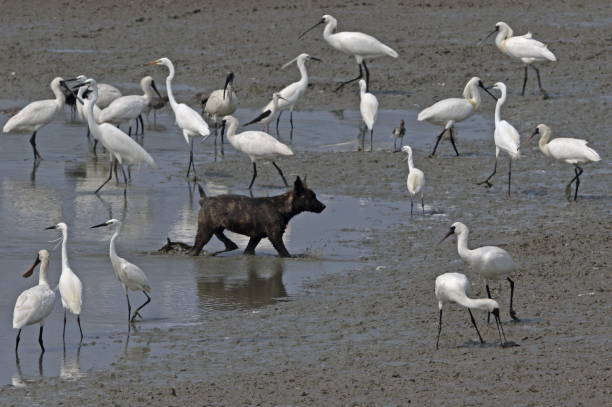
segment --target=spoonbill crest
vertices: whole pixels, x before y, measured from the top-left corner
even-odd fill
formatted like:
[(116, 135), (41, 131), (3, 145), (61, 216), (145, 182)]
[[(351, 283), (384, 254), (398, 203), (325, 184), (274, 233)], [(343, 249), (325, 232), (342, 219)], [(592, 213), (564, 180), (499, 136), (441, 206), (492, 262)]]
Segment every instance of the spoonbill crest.
[(362, 79), (359, 80), (360, 90), (360, 111), (362, 119), (370, 133), (370, 151), (373, 151), (373, 128), (377, 117), (378, 107), (378, 101), (376, 97), (371, 93), (367, 92), (367, 88), (366, 81)]
[(407, 160), (409, 169), (409, 173), (407, 179), (407, 188), (411, 196), (411, 217), (413, 212), (413, 199), (415, 195), (420, 195), (423, 214), (424, 214), (423, 188), (425, 184), (425, 179), (423, 171), (415, 167), (413, 163), (413, 152), (411, 147), (406, 145), (402, 147), (401, 151), (407, 154)]

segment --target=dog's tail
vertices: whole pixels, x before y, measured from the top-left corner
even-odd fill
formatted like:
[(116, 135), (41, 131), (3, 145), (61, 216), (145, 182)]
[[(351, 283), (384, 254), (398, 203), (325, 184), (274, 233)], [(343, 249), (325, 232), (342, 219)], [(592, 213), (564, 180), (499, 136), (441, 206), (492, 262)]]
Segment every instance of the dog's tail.
[(201, 198), (206, 198), (207, 196), (204, 190), (200, 184), (199, 183), (197, 184), (200, 197)]

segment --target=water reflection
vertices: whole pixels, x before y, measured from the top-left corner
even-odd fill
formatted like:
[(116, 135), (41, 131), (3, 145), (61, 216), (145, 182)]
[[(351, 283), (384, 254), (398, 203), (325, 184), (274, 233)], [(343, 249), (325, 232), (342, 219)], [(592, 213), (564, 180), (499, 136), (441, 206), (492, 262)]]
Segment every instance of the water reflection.
[(33, 383), (39, 381), (43, 378), (43, 364), (44, 352), (41, 352), (39, 356), (37, 365), (38, 369), (38, 378), (30, 377), (24, 377), (21, 365), (21, 360), (18, 354), (16, 352), (15, 355), (16, 372), (12, 378), (12, 384), (14, 387), (21, 388), (26, 387), (28, 383)]
[(65, 345), (63, 347), (63, 355), (59, 375), (61, 379), (66, 380), (76, 380), (80, 378), (85, 376), (85, 374), (81, 372), (80, 363), (81, 343), (79, 343), (77, 347), (76, 351), (72, 356), (67, 356), (67, 353)]

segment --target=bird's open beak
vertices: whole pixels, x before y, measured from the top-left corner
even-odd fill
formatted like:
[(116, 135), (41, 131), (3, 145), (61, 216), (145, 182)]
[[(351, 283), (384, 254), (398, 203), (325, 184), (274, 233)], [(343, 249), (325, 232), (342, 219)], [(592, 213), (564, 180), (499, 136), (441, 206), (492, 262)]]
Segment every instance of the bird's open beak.
[(226, 95), (226, 90), (229, 84), (233, 84), (234, 79), (234, 75), (233, 72), (231, 72), (227, 75), (226, 80), (224, 86), (223, 99), (225, 99)]
[(477, 46), (479, 46), (487, 39), (492, 35), (498, 31), (499, 29), (497, 26), (494, 30), (487, 34), (487, 36), (479, 41), (477, 44)]
[(56, 229), (56, 226), (54, 225), (52, 226), (46, 227), (45, 230), (47, 230)]
[(489, 88), (484, 86), (485, 85), (481, 82), (477, 85), (480, 87), (495, 100), (497, 101), (499, 99), (489, 91), (490, 87)]
[(441, 243), (454, 233), (454, 230), (450, 229), (447, 233), (438, 243), (439, 244)]
[(528, 141), (531, 141), (532, 138), (538, 134), (539, 134), (539, 130), (540, 129), (536, 128), (532, 135), (530, 137)]
[(105, 222), (100, 224), (99, 224), (89, 227), (91, 228), (95, 228), (108, 226), (109, 225)]
[(323, 61), (319, 58), (310, 56), (312, 57), (308, 58), (310, 59), (318, 62), (322, 62)]
[(157, 65), (159, 60), (153, 60), (151, 61), (150, 61), (142, 65), (144, 66)]
[(306, 34), (320, 25), (324, 24), (325, 22), (322, 18), (320, 21), (310, 28), (308, 29), (304, 32), (298, 37), (298, 41), (300, 39)]
[(33, 265), (25, 272), (22, 275), (23, 278), (27, 278), (31, 276), (32, 275), (34, 270), (36, 267), (41, 261), (39, 256), (37, 254), (37, 257)]
[(151, 85), (153, 89), (156, 93), (161, 100), (162, 98), (162, 97), (156, 86), (154, 80), (153, 82), (152, 80)]

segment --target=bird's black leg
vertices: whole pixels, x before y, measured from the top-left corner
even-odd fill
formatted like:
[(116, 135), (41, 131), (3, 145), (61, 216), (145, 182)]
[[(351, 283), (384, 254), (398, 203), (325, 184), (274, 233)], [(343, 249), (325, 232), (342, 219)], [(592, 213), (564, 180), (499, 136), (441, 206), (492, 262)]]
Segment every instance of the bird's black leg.
[(440, 309), (439, 314), (439, 325), (437, 338), (436, 345), (436, 349), (439, 349), (439, 341), (442, 328), (442, 309)]
[(566, 198), (567, 200), (571, 200), (571, 187), (574, 181), (576, 181), (578, 178), (579, 173), (578, 168), (579, 167), (575, 166), (575, 175), (570, 181), (567, 185), (565, 190), (566, 194)]
[(111, 162), (110, 166), (110, 170), (108, 178), (105, 180), (103, 184), (98, 187), (94, 193), (96, 194), (112, 179), (113, 171), (113, 163)]
[(131, 321), (133, 321), (137, 315), (140, 316), (139, 311), (140, 310), (144, 307), (151, 301), (151, 297), (145, 292), (147, 291), (142, 291), (143, 293), (147, 298), (147, 300), (140, 306), (134, 311), (134, 315), (132, 316)]
[(80, 333), (80, 340), (82, 343), (83, 337), (83, 333), (80, 320), (80, 315), (77, 315), (77, 321)]
[(32, 135), (29, 141), (33, 149), (34, 159), (36, 161), (40, 159), (42, 159), (42, 157), (39, 153), (36, 146), (36, 138), (37, 132), (35, 131)]
[(530, 66), (535, 70), (537, 77), (539, 89), (542, 94), (546, 96), (548, 96), (547, 92), (543, 89), (539, 70), (536, 66), (532, 65)]
[(359, 76), (358, 76), (355, 78), (341, 83), (335, 90), (336, 92), (345, 86), (346, 84), (351, 83), (360, 79), (363, 77), (363, 70), (361, 64), (359, 64)]
[(507, 342), (501, 321), (499, 315), (499, 311), (495, 316), (497, 326), (499, 335), (500, 335), (500, 345), (503, 347), (506, 342)]
[(97, 154), (96, 149), (97, 149), (98, 141), (99, 140), (95, 139), (93, 145), (92, 149), (95, 156)]
[(371, 145), (370, 152), (374, 151), (373, 150), (373, 130), (374, 129), (370, 130), (370, 142), (371, 140), (370, 147)]
[(282, 171), (278, 165), (274, 162), (272, 162), (273, 166), (276, 168), (282, 179), (284, 183), (285, 187), (289, 187), (289, 186), (286, 180)]
[(365, 59), (362, 63), (362, 64), (364, 68), (366, 80), (366, 92), (369, 92), (369, 71), (366, 64)]
[(511, 195), (511, 169), (512, 159), (513, 158), (509, 157), (509, 164), (508, 181), (508, 196), (510, 199)]
[(582, 173), (583, 173), (583, 169), (580, 167), (576, 165), (575, 169), (576, 171), (576, 185), (575, 190), (574, 201), (578, 200), (577, 199), (579, 186), (580, 184), (580, 180), (579, 178)]
[(189, 177), (190, 171), (193, 167), (194, 180), (197, 180), (196, 172), (195, 168), (195, 164), (193, 159), (194, 139), (195, 138), (192, 138), (190, 144), (190, 156), (188, 168), (187, 177)]
[(508, 277), (507, 276), (507, 280), (510, 284), (510, 311), (509, 311), (511, 318), (515, 321), (519, 321), (519, 319), (516, 315), (516, 313), (513, 308), (513, 304), (514, 286), (514, 281)]
[(132, 137), (131, 136), (132, 127), (131, 124), (129, 124), (128, 131), (128, 136)]
[(18, 334), (16, 338), (15, 351), (15, 353), (17, 353), (20, 340), (21, 329), (19, 329)]
[(128, 291), (127, 287), (124, 287), (127, 301), (128, 309), (128, 328), (130, 328), (131, 316), (131, 305), (129, 299)]
[(291, 133), (292, 133), (294, 128), (293, 117), (293, 110), (291, 110), (290, 113), (290, 121)]
[(497, 162), (497, 155), (495, 159), (494, 169), (493, 171), (486, 180), (483, 181), (476, 184), (479, 185), (486, 184), (487, 187), (491, 187), (493, 185), (490, 183), (490, 179), (496, 174)]
[(521, 95), (524, 96), (526, 85), (528, 77), (528, 65), (525, 65), (524, 68), (524, 78)]
[(277, 115), (276, 126), (276, 133), (277, 139), (279, 136), (279, 123), (281, 116), (283, 112), (284, 111), (280, 110), (278, 116)]
[(63, 343), (65, 343), (65, 336), (66, 320), (66, 309), (64, 309), (64, 313), (63, 326), (63, 333), (62, 335)]
[(421, 195), (421, 199), (422, 211), (423, 215), (425, 214), (424, 209), (424, 204), (423, 195)]
[(434, 156), (438, 146), (444, 134), (447, 130), (446, 127), (438, 136), (433, 150), (431, 154), (427, 157), (431, 158)]
[(485, 343), (484, 342), (479, 331), (477, 327), (476, 322), (470, 309), (468, 307), (468, 311), (470, 315), (471, 321), (473, 324), (476, 330), (481, 344)]
[[(488, 284), (486, 284), (486, 289), (488, 298), (491, 299), (492, 299), (491, 292), (490, 294), (490, 289)], [(490, 317), (491, 313), (488, 313), (487, 316), (487, 324), (491, 323), (490, 322)]]
[(452, 126), (449, 130), (450, 134), (450, 140), (452, 144), (452, 146), (455, 152), (456, 152), (456, 156), (458, 156), (460, 155), (456, 147), (455, 142), (454, 136), (453, 134), (453, 130)]
[(139, 115), (138, 118), (139, 122), (140, 120), (141, 131), (141, 135), (144, 135), (144, 123), (142, 115)]
[(46, 352), (43, 344), (43, 325), (41, 325), (39, 331), (39, 339), (38, 337), (39, 344), (41, 348), (42, 353)]
[(251, 189), (256, 178), (257, 174), (256, 162), (253, 162), (253, 174), (252, 179), (250, 183), (248, 188), (249, 190)]
[(222, 123), (221, 132), (221, 154), (224, 155), (224, 140), (225, 126), (225, 122)]
[(410, 214), (412, 217), (413, 213), (413, 197), (411, 196)]

